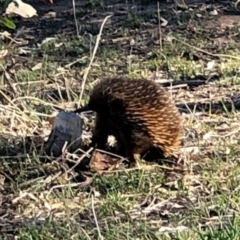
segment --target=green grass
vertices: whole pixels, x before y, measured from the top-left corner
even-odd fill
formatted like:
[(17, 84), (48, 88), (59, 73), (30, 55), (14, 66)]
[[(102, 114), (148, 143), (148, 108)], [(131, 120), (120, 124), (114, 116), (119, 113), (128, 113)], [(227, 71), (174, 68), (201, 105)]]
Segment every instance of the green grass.
[[(93, 175), (93, 181), (89, 186), (83, 187), (72, 178), (73, 171), (67, 174), (69, 155), (65, 155), (62, 159), (47, 159), (43, 151), (43, 145), (51, 130), (50, 118), (57, 115), (59, 109), (73, 110), (79, 99), (83, 77), (92, 56), (97, 39), (96, 35), (104, 18), (100, 13), (105, 11), (106, 15), (113, 10), (103, 2), (91, 1), (89, 10), (83, 7), (76, 13), (79, 18), (89, 15), (79, 23), (86, 31), (77, 37), (72, 16), (63, 16), (65, 25), (52, 19), (45, 24), (51, 29), (40, 28), (43, 20), (29, 21), (33, 29), (37, 29), (34, 41), (26, 43), (30, 50), (25, 54), (20, 54), (19, 50), (25, 46), (15, 43), (9, 44), (9, 39), (1, 40), (0, 45), (8, 49), (7, 57), (0, 59), (0, 64), (6, 69), (13, 59), (15, 63), (6, 70), (9, 76), (0, 86), (0, 127), (1, 131), (0, 152), (0, 239), (87, 239), (117, 239), (132, 240), (139, 239), (181, 240), (240, 239), (240, 208), (239, 193), (240, 175), (239, 158), (240, 154), (239, 141), (240, 123), (239, 112), (230, 105), (237, 106), (239, 95), (239, 28), (235, 26), (229, 30), (219, 29), (219, 25), (208, 28), (209, 21), (216, 20), (222, 15), (212, 16), (202, 8), (196, 8), (192, 11), (173, 8), (161, 7), (161, 17), (168, 21), (167, 25), (161, 27), (162, 50), (159, 46), (158, 18), (155, 5), (147, 4), (140, 9), (132, 8), (131, 3), (123, 3), (121, 7), (128, 7), (129, 12), (122, 12), (108, 20), (104, 27), (98, 49), (89, 73), (83, 95), (82, 104), (88, 101), (88, 92), (94, 81), (102, 77), (118, 75), (134, 78), (141, 77), (152, 78), (155, 74), (163, 79), (186, 80), (214, 75), (218, 76), (217, 81), (200, 86), (193, 91), (189, 89), (178, 89), (172, 92), (173, 98), (181, 110), (187, 109), (186, 104), (191, 107), (189, 112), (182, 114), (185, 128), (181, 152), (182, 162), (177, 166), (141, 162), (139, 169), (115, 169), (111, 172)], [(55, 37), (55, 39), (41, 46), (39, 45), (46, 37)], [(213, 40), (223, 40), (222, 46)], [(199, 107), (210, 103), (210, 107)]]

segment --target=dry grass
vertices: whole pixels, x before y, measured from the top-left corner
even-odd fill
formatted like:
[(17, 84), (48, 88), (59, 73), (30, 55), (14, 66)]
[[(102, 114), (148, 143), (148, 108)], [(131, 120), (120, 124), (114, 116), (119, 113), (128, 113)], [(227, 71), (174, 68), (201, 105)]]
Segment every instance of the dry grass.
[[(189, 10), (162, 8), (160, 16), (168, 20), (168, 24), (159, 28), (158, 13), (154, 5), (143, 6), (141, 10), (130, 7), (132, 3), (122, 4), (111, 18), (106, 21), (99, 43), (94, 32), (99, 31), (105, 17), (112, 14), (111, 3), (103, 8), (97, 5), (90, 10), (76, 10), (77, 19), (82, 19), (81, 26), (88, 32), (75, 37), (76, 33), (73, 17), (63, 15), (54, 20), (22, 21), (22, 25), (28, 26), (11, 43), (5, 39), (1, 40), (1, 48), (8, 48), (8, 54), (1, 59), (2, 72), (0, 116), (1, 139), (0, 152), (0, 225), (1, 239), (151, 239), (239, 239), (240, 208), (239, 197), (240, 170), (239, 159), (240, 152), (239, 145), (240, 120), (239, 109), (239, 30), (237, 26), (232, 26), (225, 30), (217, 20), (223, 15), (221, 6), (214, 6), (220, 14), (213, 17), (217, 21), (210, 29), (205, 27), (212, 17), (207, 9), (205, 4)], [(161, 83), (163, 79), (185, 80), (190, 84), (199, 79), (206, 84), (192, 88), (168, 87), (184, 119), (184, 137), (181, 151), (182, 167), (141, 162), (139, 169), (125, 169), (94, 177), (90, 186), (82, 187), (74, 178), (66, 163), (68, 154), (55, 160), (44, 156), (43, 145), (51, 130), (51, 119), (58, 113), (58, 109), (73, 110), (81, 95), (82, 103), (88, 100), (87, 94), (92, 82), (101, 77), (115, 74), (153, 78)], [(50, 36), (56, 38), (40, 46), (35, 45)], [(162, 50), (159, 50), (159, 29), (161, 29)], [(65, 4), (61, 0), (55, 7), (59, 11), (60, 5)], [(47, 27), (36, 29), (43, 22)], [(93, 57), (94, 46), (98, 48)], [(87, 14), (92, 17), (86, 20)]]

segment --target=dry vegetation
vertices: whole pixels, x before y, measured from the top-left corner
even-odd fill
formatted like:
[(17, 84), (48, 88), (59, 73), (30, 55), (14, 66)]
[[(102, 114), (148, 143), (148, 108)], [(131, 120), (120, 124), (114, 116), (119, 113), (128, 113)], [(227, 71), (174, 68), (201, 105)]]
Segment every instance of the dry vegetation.
[[(167, 239), (240, 239), (240, 209), (239, 196), (240, 192), (239, 135), (240, 131), (239, 98), (240, 42), (239, 13), (232, 2), (228, 1), (211, 4), (194, 4), (187, 7), (160, 3), (161, 12), (159, 17), (156, 2), (110, 1), (76, 1), (76, 18), (80, 36), (77, 36), (71, 1), (56, 0), (52, 6), (36, 1), (31, 3), (39, 11), (39, 16), (30, 20), (14, 19), (19, 30), (8, 35), (1, 30), (1, 56), (0, 117), (1, 138), (0, 153), (0, 224), (1, 239)], [(45, 157), (43, 150), (43, 145), (51, 130), (52, 116), (56, 115), (60, 109), (73, 110), (81, 95), (83, 104), (87, 99), (87, 94), (92, 82), (101, 77), (115, 74), (135, 77), (142, 76), (159, 81), (173, 79), (176, 86), (169, 84), (169, 89), (184, 118), (184, 137), (181, 151), (182, 159), (181, 166), (160, 165), (152, 163), (141, 162), (139, 169), (116, 170), (108, 174), (94, 175), (92, 184), (83, 188), (74, 178), (67, 180), (74, 172), (69, 170), (66, 164), (68, 155), (56, 159)], [(99, 44), (96, 37), (102, 24), (103, 29)], [(86, 76), (86, 82), (83, 93), (81, 86)], [(104, 18), (112, 14), (103, 27)], [(93, 54), (96, 44), (98, 48), (95, 57)]]

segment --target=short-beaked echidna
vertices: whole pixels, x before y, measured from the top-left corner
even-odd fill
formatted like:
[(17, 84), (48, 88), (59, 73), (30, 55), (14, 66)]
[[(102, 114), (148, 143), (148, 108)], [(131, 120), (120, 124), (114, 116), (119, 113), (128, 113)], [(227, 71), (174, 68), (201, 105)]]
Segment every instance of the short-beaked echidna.
[(113, 135), (117, 140), (119, 152), (131, 161), (135, 159), (135, 154), (143, 154), (153, 147), (161, 150), (164, 156), (168, 157), (174, 154), (179, 149), (181, 133), (181, 117), (178, 110), (167, 91), (162, 87), (153, 81), (144, 79), (117, 78), (109, 78), (101, 80), (94, 86), (87, 105), (74, 111), (76, 113), (92, 110), (96, 112), (96, 121), (92, 141), (97, 148), (103, 149), (106, 145), (108, 136)]

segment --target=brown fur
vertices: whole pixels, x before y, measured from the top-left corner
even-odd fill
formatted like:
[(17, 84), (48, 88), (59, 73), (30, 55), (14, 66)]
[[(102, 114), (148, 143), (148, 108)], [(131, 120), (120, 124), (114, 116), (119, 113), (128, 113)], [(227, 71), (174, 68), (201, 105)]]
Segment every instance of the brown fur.
[[(181, 132), (181, 116), (166, 90), (154, 82), (149, 80), (141, 79), (113, 78), (108, 78), (100, 81), (93, 89), (90, 95), (89, 104), (82, 109), (95, 111), (97, 115), (96, 123), (92, 141), (96, 143), (98, 148), (104, 148), (107, 141), (108, 135), (114, 135), (119, 145), (119, 152), (130, 160), (134, 160), (134, 154), (143, 154), (152, 147), (162, 150), (165, 158), (175, 153), (179, 148)], [(79, 109), (74, 112), (80, 112), (84, 110)]]

